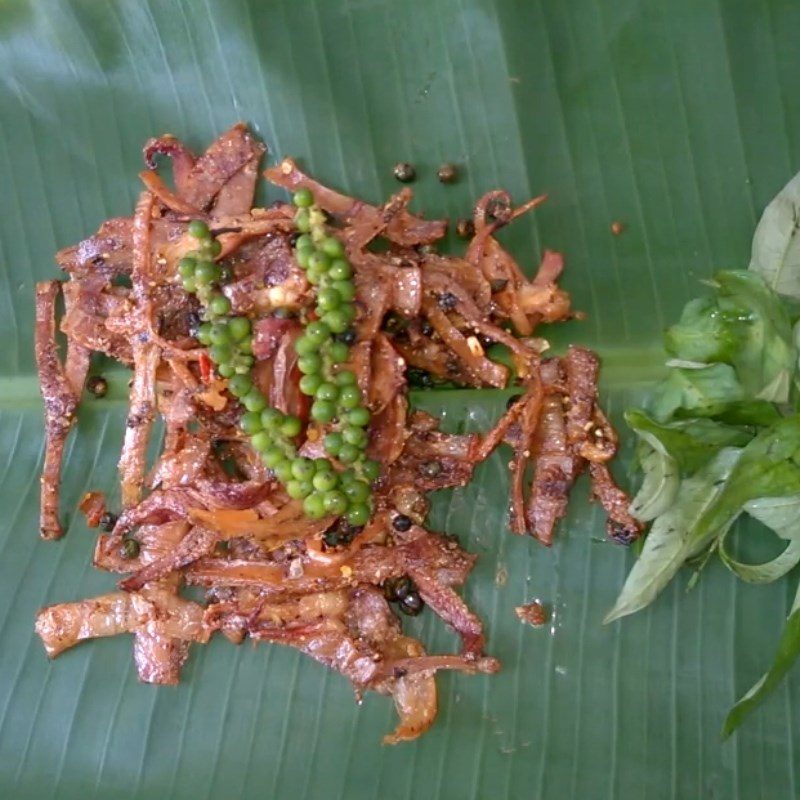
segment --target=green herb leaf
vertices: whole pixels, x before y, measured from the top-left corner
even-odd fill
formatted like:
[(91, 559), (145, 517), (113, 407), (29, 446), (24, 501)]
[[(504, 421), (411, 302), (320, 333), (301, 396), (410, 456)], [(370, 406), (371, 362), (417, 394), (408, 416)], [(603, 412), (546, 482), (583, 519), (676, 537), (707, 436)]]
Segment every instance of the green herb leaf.
[(734, 352), (731, 362), (749, 399), (761, 399), (783, 404), (788, 400), (791, 383), (797, 366), (793, 343), (791, 322), (786, 307), (780, 299), (756, 273), (741, 271), (724, 271), (716, 274), (715, 279), (719, 286), (718, 304), (723, 315), (729, 321), (738, 317), (740, 324), (736, 324), (739, 346)]
[(798, 174), (782, 189), (766, 208), (759, 222), (755, 232), (749, 269), (763, 278), (768, 286), (780, 294), (790, 297), (800, 299), (800, 237), (797, 232), (800, 221), (800, 174)]
[(770, 668), (733, 707), (727, 716), (723, 725), (722, 734), (723, 740), (728, 738), (749, 714), (753, 712), (779, 684), (800, 653), (800, 586), (797, 593), (779, 642), (777, 652)]
[(745, 392), (738, 379), (734, 370), (730, 365), (718, 363), (700, 368), (673, 368), (668, 377), (658, 385), (648, 405), (648, 409), (654, 418), (660, 421), (665, 421), (680, 411), (697, 416), (713, 416), (732, 404), (745, 402)]
[(680, 420), (667, 423), (660, 423), (652, 419), (643, 411), (636, 409), (630, 409), (624, 413), (627, 424), (643, 439), (656, 449), (660, 449), (667, 453), (678, 465), (683, 475), (691, 474), (703, 466), (725, 446), (742, 447), (751, 441), (754, 434), (746, 429), (705, 418)]
[(755, 272), (723, 271), (716, 274), (713, 284), (717, 295), (692, 300), (685, 307), (680, 321), (665, 332), (665, 347), (678, 363), (687, 367), (718, 363), (732, 366), (744, 395), (741, 399), (760, 399), (781, 403), (787, 402), (796, 366), (790, 317), (782, 301)]
[(641, 521), (653, 520), (669, 508), (677, 493), (680, 482), (679, 468), (675, 461), (666, 451), (659, 441), (655, 438), (652, 447), (643, 436), (642, 444), (644, 451), (640, 456), (639, 460), (644, 476), (641, 487), (629, 506), (630, 513)]
[(754, 499), (782, 497), (796, 494), (800, 483), (800, 414), (784, 419), (758, 434), (743, 450), (740, 458), (714, 503), (708, 506), (698, 521), (694, 536), (701, 540), (727, 528), (731, 521), (739, 514), (746, 503)]
[(719, 498), (743, 451), (735, 448), (726, 448), (721, 451), (702, 469), (695, 475), (682, 481), (674, 504), (656, 519), (646, 539), (641, 556), (635, 563), (615, 604), (604, 619), (605, 624), (648, 606), (669, 582), (688, 558), (699, 553), (720, 531), (706, 529), (702, 536), (697, 535), (699, 523)]
[(744, 328), (747, 323), (736, 314), (730, 315), (721, 310), (715, 297), (708, 296), (692, 300), (684, 307), (680, 321), (666, 330), (664, 336), (665, 348), (669, 354), (683, 361), (705, 364), (716, 362), (732, 363), (743, 338)]
[(738, 561), (731, 557), (725, 546), (725, 537), (721, 540), (719, 550), (721, 558), (728, 568), (745, 581), (753, 583), (766, 583), (774, 581), (787, 573), (800, 561), (800, 493), (783, 497), (763, 498), (750, 501), (744, 505), (744, 510), (751, 516), (772, 530), (777, 536), (790, 541), (784, 551), (770, 561), (760, 564), (751, 564)]

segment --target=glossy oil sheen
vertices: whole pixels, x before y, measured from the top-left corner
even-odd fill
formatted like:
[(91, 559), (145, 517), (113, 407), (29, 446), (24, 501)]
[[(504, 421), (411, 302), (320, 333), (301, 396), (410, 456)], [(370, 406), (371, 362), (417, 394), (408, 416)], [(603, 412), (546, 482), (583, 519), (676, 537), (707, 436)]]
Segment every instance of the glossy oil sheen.
[[(72, 510), (89, 486), (111, 491), (124, 420), (124, 378), (116, 378), (106, 401), (87, 400), (68, 454), (63, 497), (70, 530), (60, 543), (42, 543), (36, 533), (42, 418), (32, 363), (32, 284), (55, 274), (52, 252), (94, 231), (102, 219), (132, 210), (143, 141), (167, 130), (200, 147), (237, 119), (246, 119), (270, 145), (272, 159), (291, 153), (324, 181), (377, 202), (397, 188), (391, 166), (404, 159), (417, 165), (416, 208), (432, 215), (464, 216), (481, 191), (504, 186), (519, 200), (547, 191), (551, 201), (503, 235), (528, 268), (545, 245), (567, 256), (566, 286), (589, 318), (546, 332), (556, 348), (578, 340), (599, 349), (605, 360), (604, 396), (616, 419), (659, 373), (661, 331), (714, 268), (746, 266), (753, 228), (762, 207), (800, 166), (800, 5), (787, 2), (708, 0), (411, 0), (180, 1), (0, 0), (0, 750), (0, 798), (96, 798), (386, 798), (777, 799), (797, 797), (800, 682), (796, 671), (731, 741), (720, 745), (718, 735), (725, 710), (766, 668), (797, 577), (765, 587), (744, 586), (715, 565), (688, 595), (684, 573), (648, 611), (607, 627), (600, 626), (633, 556), (603, 541), (602, 519), (580, 486), (552, 550), (511, 536), (504, 528), (507, 452), (482, 465), (472, 486), (437, 498), (432, 523), (458, 535), (480, 558), (465, 595), (487, 622), (489, 648), (505, 665), (498, 677), (441, 676), (441, 714), (433, 731), (417, 742), (388, 749), (379, 744), (394, 715), (386, 698), (370, 696), (358, 707), (345, 680), (287, 649), (213, 643), (194, 652), (178, 689), (138, 685), (126, 637), (81, 646), (50, 665), (32, 631), (34, 611), (42, 604), (85, 597), (112, 588), (113, 578), (90, 568), (93, 538)], [(502, 392), (417, 394), (419, 406), (442, 415), (450, 429), (484, 429), (504, 407)], [(553, 607), (553, 622), (543, 631), (521, 626), (512, 607), (535, 597)], [(425, 613), (408, 624), (435, 650), (455, 647), (455, 637)], [(445, 160), (462, 166), (460, 182), (442, 187), (434, 173)], [(615, 219), (626, 225), (619, 237), (609, 231)], [(625, 478), (630, 450), (616, 469)]]

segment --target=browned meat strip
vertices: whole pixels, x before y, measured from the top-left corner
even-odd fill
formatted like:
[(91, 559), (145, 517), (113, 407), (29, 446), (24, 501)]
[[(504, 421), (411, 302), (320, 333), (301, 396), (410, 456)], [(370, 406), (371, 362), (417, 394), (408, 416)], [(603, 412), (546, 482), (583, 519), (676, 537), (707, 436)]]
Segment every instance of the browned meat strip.
[[(35, 353), (41, 390), (45, 407), (45, 453), (41, 484), (40, 531), (43, 538), (50, 539), (58, 538), (64, 534), (59, 519), (59, 498), (60, 476), (66, 439), (75, 420), (80, 390), (72, 386), (59, 359), (55, 333), (55, 304), (60, 288), (59, 281), (37, 283), (36, 292)], [(73, 380), (78, 380), (77, 374), (80, 370), (76, 368)]]

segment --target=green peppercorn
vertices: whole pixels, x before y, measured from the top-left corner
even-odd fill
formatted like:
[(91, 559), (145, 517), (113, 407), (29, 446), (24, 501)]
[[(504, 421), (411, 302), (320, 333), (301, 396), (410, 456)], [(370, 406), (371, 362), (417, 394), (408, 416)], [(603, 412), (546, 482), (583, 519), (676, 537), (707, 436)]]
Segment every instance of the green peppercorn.
[(333, 261), (330, 265), (328, 272), (330, 279), (334, 281), (347, 280), (352, 276), (352, 268), (349, 262), (346, 259), (340, 258)]
[(239, 342), (243, 340), (251, 334), (251, 324), (249, 319), (245, 317), (233, 317), (228, 321), (228, 325), (230, 336), (234, 341)]
[(354, 526), (361, 526), (366, 525), (370, 517), (370, 510), (368, 505), (364, 504), (358, 504), (350, 507), (345, 516), (349, 523)]
[(313, 205), (314, 201), (313, 193), (307, 187), (302, 187), (295, 192), (292, 199), (294, 205), (300, 208), (308, 208)]
[(359, 448), (351, 444), (345, 442), (339, 450), (338, 459), (345, 464), (350, 464), (355, 462), (361, 454)]
[(304, 337), (319, 345), (328, 340), (331, 335), (331, 330), (324, 321), (319, 320), (310, 323), (306, 328)]
[(314, 488), (309, 480), (298, 480), (296, 479), (287, 481), (286, 486), (287, 494), (294, 499), (302, 499), (310, 495)]
[(209, 356), (215, 364), (222, 364), (230, 362), (233, 356), (233, 352), (230, 345), (221, 343), (211, 346), (208, 351)]
[(262, 411), (266, 408), (267, 404), (266, 398), (264, 396), (257, 388), (253, 388), (250, 392), (241, 399), (242, 402), (248, 411), (258, 412)]
[(181, 259), (178, 266), (178, 272), (181, 278), (189, 278), (195, 276), (196, 263), (195, 259), (187, 256)]
[(358, 406), (348, 413), (347, 420), (351, 425), (362, 427), (369, 425), (371, 414), (364, 406)]
[(376, 480), (380, 474), (380, 463), (374, 460), (368, 459), (361, 464), (361, 471), (365, 478), (371, 481)]
[(352, 503), (357, 504), (363, 503), (370, 497), (370, 488), (368, 484), (363, 481), (357, 479), (348, 483), (344, 488), (344, 492), (347, 497)]
[(213, 262), (207, 261), (202, 261), (197, 263), (194, 275), (196, 281), (198, 285), (208, 285), (218, 279), (218, 270)]
[(316, 472), (313, 461), (307, 458), (301, 457), (294, 459), (292, 465), (292, 473), (297, 480), (311, 480)]
[(202, 345), (207, 346), (212, 343), (211, 334), (212, 327), (211, 323), (205, 322), (200, 325), (197, 331), (196, 338)]
[(206, 222), (199, 220), (192, 220), (188, 226), (188, 232), (193, 238), (202, 239), (210, 237), (210, 231)]
[(228, 314), (231, 309), (231, 303), (228, 298), (221, 294), (215, 294), (210, 300), (208, 306), (210, 311), (217, 316), (222, 316)]
[(324, 502), (324, 494), (317, 492), (313, 492), (303, 500), (303, 509), (306, 515), (313, 519), (320, 519), (325, 516), (326, 512)]
[(297, 239), (294, 244), (295, 250), (301, 250), (310, 249), (312, 250), (317, 249), (313, 239), (311, 235), (307, 234), (301, 234)]
[(341, 408), (348, 410), (352, 410), (361, 404), (361, 395), (357, 386), (345, 386), (341, 388), (338, 402)]
[(335, 418), (336, 410), (334, 405), (332, 402), (324, 400), (315, 400), (311, 408), (311, 417), (316, 421), (322, 424), (330, 423)]
[(209, 335), (210, 342), (215, 345), (225, 345), (230, 344), (231, 340), (230, 332), (226, 321), (222, 321), (211, 324), (210, 328)]
[(364, 428), (348, 425), (343, 428), (342, 433), (344, 440), (347, 444), (352, 445), (360, 449), (366, 447), (368, 436)]
[(247, 375), (235, 375), (228, 381), (228, 389), (235, 397), (240, 398), (248, 394), (252, 388), (252, 379)]
[(244, 433), (248, 435), (252, 435), (261, 431), (263, 427), (261, 421), (261, 415), (256, 412), (246, 412), (241, 417), (239, 421), (239, 426)]
[(294, 220), (297, 230), (303, 233), (309, 233), (311, 229), (311, 225), (310, 214), (306, 208), (299, 208), (295, 215)]
[(205, 256), (206, 255), (213, 259), (219, 256), (222, 250), (222, 245), (217, 239), (209, 239), (201, 245), (201, 250)]
[(298, 436), (302, 429), (302, 422), (297, 416), (286, 416), (281, 423), (279, 430), (282, 435), (287, 438), (292, 438)]
[(332, 515), (339, 515), (345, 512), (348, 507), (348, 500), (342, 492), (335, 490), (330, 490), (323, 493), (323, 504), (325, 512)]
[(327, 352), (327, 356), (332, 364), (339, 364), (348, 360), (349, 356), (349, 348), (343, 342), (331, 342), (328, 347)]
[(349, 386), (353, 386), (357, 384), (357, 378), (354, 372), (350, 370), (340, 370), (335, 376), (335, 381), (338, 386), (342, 387)]
[(314, 341), (305, 335), (302, 335), (295, 340), (294, 346), (298, 356), (307, 356), (316, 353), (319, 347), (318, 343)]
[(306, 278), (312, 286), (316, 286), (320, 284), (323, 279), (324, 273), (319, 270), (308, 268), (306, 274)]
[(272, 407), (268, 407), (260, 412), (260, 423), (264, 429), (273, 431), (277, 430), (284, 420), (284, 415), (277, 409)]
[(304, 374), (315, 374), (319, 373), (322, 367), (322, 362), (320, 356), (316, 353), (311, 353), (298, 358), (298, 369)]
[(322, 377), (318, 374), (304, 374), (299, 381), (299, 387), (302, 393), (308, 396), (314, 396), (318, 388), (322, 382)]
[(327, 453), (335, 457), (337, 456), (343, 444), (343, 439), (341, 433), (333, 431), (327, 434), (324, 439), (324, 446)]
[(314, 251), (312, 248), (303, 248), (295, 251), (295, 259), (298, 266), (304, 270), (308, 270), (311, 257)]
[(339, 482), (338, 475), (332, 471), (320, 471), (316, 473), (312, 479), (312, 484), (315, 490), (326, 492), (336, 488)]
[(321, 273), (327, 272), (331, 265), (331, 259), (323, 251), (316, 250), (309, 256), (308, 269)]
[(333, 333), (343, 333), (349, 326), (351, 319), (346, 310), (349, 306), (343, 306), (327, 312), (323, 315), (322, 319), (328, 326)]
[(331, 286), (339, 295), (343, 303), (344, 302), (351, 302), (355, 299), (356, 291), (354, 284), (349, 280), (335, 280)]
[(287, 458), (280, 447), (272, 446), (261, 452), (261, 457), (262, 463), (270, 470)]
[(264, 454), (273, 447), (273, 441), (272, 437), (268, 431), (262, 430), (252, 435), (250, 441), (253, 448), (257, 451)]
[(319, 291), (317, 295), (317, 309), (323, 313), (337, 309), (342, 305), (342, 298), (336, 289), (330, 288), (324, 288)]
[(334, 383), (324, 382), (319, 385), (315, 395), (317, 400), (335, 401), (339, 395), (339, 388)]
[(292, 463), (289, 459), (284, 458), (284, 459), (274, 466), (273, 470), (277, 478), (285, 485), (290, 481), (293, 480)]

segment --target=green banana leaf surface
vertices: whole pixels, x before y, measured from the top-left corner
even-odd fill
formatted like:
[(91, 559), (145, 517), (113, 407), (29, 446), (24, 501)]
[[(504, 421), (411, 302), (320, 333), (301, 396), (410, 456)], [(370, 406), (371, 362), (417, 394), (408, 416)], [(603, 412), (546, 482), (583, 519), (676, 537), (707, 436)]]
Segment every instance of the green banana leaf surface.
[[(747, 267), (752, 233), (762, 208), (800, 167), (800, 5), (779, 0), (561, 0), (0, 0), (0, 798), (297, 798), (523, 798), (650, 799), (798, 797), (800, 678), (796, 670), (725, 745), (718, 736), (726, 711), (768, 666), (794, 593), (795, 575), (767, 586), (748, 586), (713, 564), (688, 594), (688, 569), (643, 613), (603, 627), (634, 554), (604, 541), (603, 518), (581, 481), (551, 550), (507, 531), (507, 451), (482, 464), (471, 486), (436, 497), (431, 522), (480, 556), (464, 595), (487, 623), (489, 651), (504, 663), (499, 676), (440, 676), (440, 715), (432, 731), (413, 743), (388, 748), (379, 742), (394, 722), (390, 701), (371, 694), (358, 704), (346, 680), (288, 649), (217, 642), (194, 649), (179, 688), (137, 684), (127, 636), (85, 644), (50, 663), (32, 629), (37, 608), (110, 590), (115, 578), (90, 567), (94, 537), (74, 510), (83, 492), (96, 487), (115, 497), (116, 464), (125, 420), (126, 376), (115, 372), (108, 398), (86, 399), (66, 457), (62, 500), (69, 531), (59, 543), (40, 542), (36, 526), (43, 423), (33, 360), (33, 283), (56, 275), (53, 252), (92, 233), (107, 217), (131, 213), (144, 140), (171, 131), (199, 149), (240, 118), (248, 122), (270, 146), (269, 161), (291, 154), (322, 181), (377, 203), (397, 188), (391, 169), (400, 160), (417, 166), (414, 207), (430, 216), (466, 217), (481, 192), (502, 186), (518, 201), (546, 191), (550, 201), (503, 233), (504, 241), (529, 270), (546, 246), (566, 253), (564, 284), (587, 317), (543, 331), (557, 352), (572, 341), (596, 348), (604, 359), (603, 398), (616, 423), (661, 374), (661, 332), (716, 269)], [(413, 394), (415, 405), (441, 416), (449, 430), (484, 430), (502, 412), (508, 392), (441, 390)], [(434, 651), (454, 648), (456, 638), (427, 613), (406, 624)], [(520, 624), (513, 607), (537, 598), (552, 608), (552, 619), (542, 630)], [(634, 436), (624, 430), (625, 446), (614, 470), (627, 481)], [(435, 179), (442, 162), (460, 165), (460, 180), (446, 187)], [(282, 195), (264, 187), (265, 203)]]

